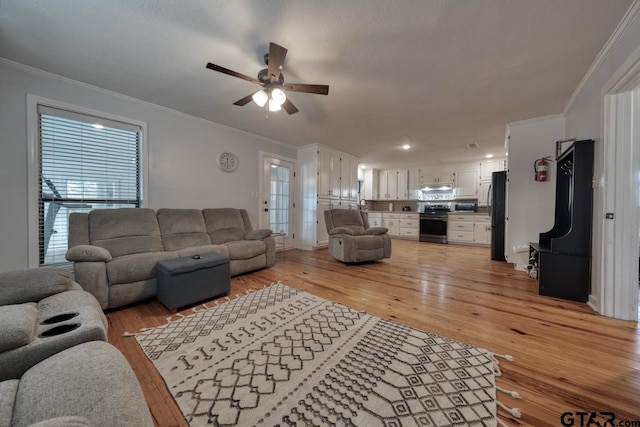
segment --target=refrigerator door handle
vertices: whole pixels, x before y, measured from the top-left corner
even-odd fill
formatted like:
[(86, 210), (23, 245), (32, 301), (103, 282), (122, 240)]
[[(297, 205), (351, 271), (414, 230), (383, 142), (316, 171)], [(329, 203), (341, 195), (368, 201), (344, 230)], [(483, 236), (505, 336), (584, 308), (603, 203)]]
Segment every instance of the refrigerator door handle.
[(492, 188), (492, 184), (490, 184), (489, 187), (489, 189), (487, 193), (487, 203), (489, 215), (491, 218), (492, 214), (492, 205), (491, 200), (492, 202), (491, 196)]

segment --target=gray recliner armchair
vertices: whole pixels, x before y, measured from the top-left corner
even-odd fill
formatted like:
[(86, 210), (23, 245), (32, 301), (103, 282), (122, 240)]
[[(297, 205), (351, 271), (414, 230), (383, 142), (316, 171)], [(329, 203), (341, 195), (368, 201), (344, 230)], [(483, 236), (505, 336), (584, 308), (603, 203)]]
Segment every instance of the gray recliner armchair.
[(332, 209), (324, 212), (326, 226), (329, 236), (329, 252), (331, 256), (345, 263), (351, 263), (380, 260), (391, 256), (391, 239), (388, 233), (388, 229), (384, 227), (370, 227), (368, 220), (367, 213), (362, 211), (342, 209)]

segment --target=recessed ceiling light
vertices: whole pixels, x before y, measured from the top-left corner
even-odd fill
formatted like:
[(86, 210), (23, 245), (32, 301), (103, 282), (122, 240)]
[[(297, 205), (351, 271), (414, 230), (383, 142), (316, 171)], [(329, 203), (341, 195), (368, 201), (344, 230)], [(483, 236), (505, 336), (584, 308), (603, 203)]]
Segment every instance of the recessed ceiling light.
[(273, 164), (270, 166), (273, 168), (277, 168), (277, 165)]
[(359, 168), (363, 170), (366, 169), (366, 165), (364, 164), (359, 164)]
[(508, 156), (508, 152), (504, 154), (506, 155), (504, 156)]
[(402, 148), (405, 150), (408, 150), (412, 147), (408, 144), (404, 144), (403, 146), (402, 144)]
[(104, 126), (100, 124), (95, 123), (97, 124), (92, 124), (92, 128), (93, 127), (97, 129), (104, 129)]
[(484, 156), (487, 158), (492, 158), (493, 156), (493, 154), (488, 154)]

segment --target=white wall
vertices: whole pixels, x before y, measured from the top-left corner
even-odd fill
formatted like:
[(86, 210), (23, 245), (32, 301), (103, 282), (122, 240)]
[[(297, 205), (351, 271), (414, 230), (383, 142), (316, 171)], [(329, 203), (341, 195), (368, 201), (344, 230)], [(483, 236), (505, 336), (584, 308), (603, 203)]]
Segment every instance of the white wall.
[[(27, 175), (27, 128), (26, 97), (30, 94), (147, 123), (149, 193), (147, 199), (149, 208), (173, 207), (180, 208), (229, 207), (246, 208), (255, 227), (258, 223), (258, 199), (250, 194), (258, 192), (259, 150), (291, 158), (297, 158), (296, 148), (265, 138), (92, 87), (4, 61), (0, 59), (0, 271), (28, 268)], [(216, 155), (223, 150), (231, 151), (239, 157), (239, 166), (234, 173), (221, 172), (216, 166)]]
[(524, 252), (514, 252), (514, 246), (526, 245), (530, 242), (538, 242), (539, 233), (549, 231), (554, 226), (555, 198), (555, 163), (550, 161), (548, 179), (544, 182), (535, 181), (533, 165), (537, 159), (549, 156), (555, 159), (555, 142), (564, 139), (565, 119), (558, 116), (551, 116), (508, 124), (509, 139), (508, 144), (508, 165), (507, 202), (506, 243), (507, 261), (514, 264), (515, 269), (525, 269), (528, 262), (528, 250)]
[(638, 15), (639, 4), (634, 4), (627, 17), (627, 23), (623, 19), (624, 28), (620, 28), (621, 34), (617, 34), (615, 43), (592, 72), (586, 76), (573, 103), (568, 108), (565, 114), (566, 118), (566, 136), (581, 139), (595, 139), (595, 153), (594, 170), (595, 176), (599, 178), (599, 185), (594, 191), (593, 229), (592, 240), (592, 269), (591, 292), (590, 300), (594, 306), (598, 308), (598, 297), (601, 293), (601, 268), (604, 215), (605, 210), (603, 194), (604, 186), (608, 184), (603, 181), (604, 165), (603, 127), (604, 113), (604, 96), (603, 91), (607, 82), (638, 47), (640, 43), (640, 19)]

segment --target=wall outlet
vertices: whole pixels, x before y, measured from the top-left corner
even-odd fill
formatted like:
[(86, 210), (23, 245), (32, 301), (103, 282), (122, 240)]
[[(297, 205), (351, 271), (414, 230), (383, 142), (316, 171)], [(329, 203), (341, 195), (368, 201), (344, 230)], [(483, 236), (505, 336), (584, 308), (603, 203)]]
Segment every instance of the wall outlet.
[(521, 244), (522, 245), (517, 245), (513, 246), (513, 252), (517, 253), (526, 252), (529, 250), (529, 245)]

